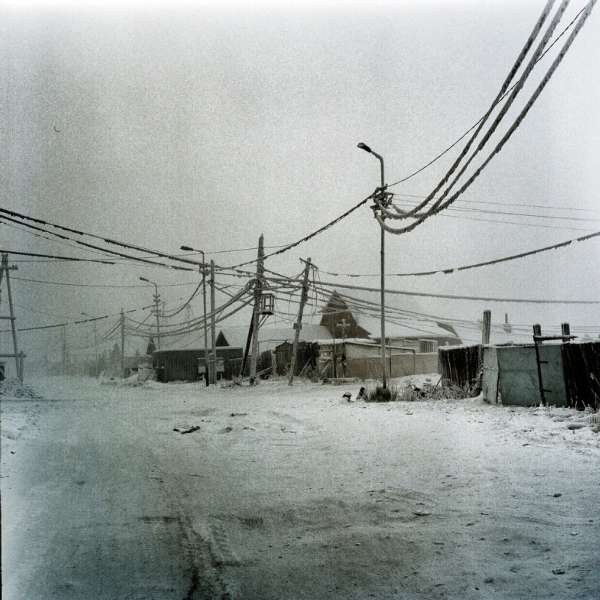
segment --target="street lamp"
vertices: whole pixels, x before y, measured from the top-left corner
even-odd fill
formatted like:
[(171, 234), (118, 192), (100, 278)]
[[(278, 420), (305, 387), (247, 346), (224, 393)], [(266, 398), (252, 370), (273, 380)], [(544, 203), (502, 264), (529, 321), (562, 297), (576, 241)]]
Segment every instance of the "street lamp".
[(158, 287), (157, 283), (146, 278), (140, 276), (139, 279), (147, 283), (154, 285), (155, 291), (153, 298), (155, 306), (156, 323), (157, 341), (157, 349), (160, 349), (160, 334), (159, 311), (159, 303), (160, 297), (158, 291)]
[[(387, 389), (387, 369), (385, 351), (385, 261), (384, 230), (381, 226), (380, 261), (380, 302), (381, 306), (380, 310), (381, 314), (381, 350), (382, 372), (382, 383), (383, 389)], [(384, 161), (382, 156), (375, 152), (366, 144), (359, 142), (357, 147), (375, 156), (380, 161), (380, 168), (381, 192), (383, 193), (385, 188), (384, 165)], [(374, 211), (378, 208), (376, 204)]]
[[(94, 332), (94, 337), (95, 359), (95, 376), (97, 379), (98, 375), (98, 356), (97, 333), (97, 320), (95, 319), (93, 320)], [(84, 312), (81, 312), (81, 315), (86, 317), (90, 317), (92, 316)]]
[(208, 344), (207, 323), (206, 310), (206, 287), (205, 285), (206, 273), (205, 254), (203, 250), (194, 250), (192, 247), (183, 245), (179, 249), (189, 252), (199, 252), (202, 256), (202, 278), (203, 300), (203, 309), (204, 331), (204, 357), (205, 379), (206, 386), (209, 386), (209, 367), (207, 346)]

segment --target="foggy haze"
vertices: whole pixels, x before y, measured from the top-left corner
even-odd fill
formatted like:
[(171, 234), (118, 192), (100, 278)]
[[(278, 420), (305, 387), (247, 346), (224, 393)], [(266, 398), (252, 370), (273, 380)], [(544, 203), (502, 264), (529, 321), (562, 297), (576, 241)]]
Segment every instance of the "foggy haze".
[[(183, 243), (203, 250), (221, 266), (252, 259), (256, 251), (215, 254), (210, 252), (255, 246), (262, 232), (267, 246), (290, 243), (325, 224), (371, 193), (379, 181), (378, 161), (355, 147), (362, 140), (385, 157), (387, 182), (394, 182), (422, 166), (469, 128), (486, 111), (535, 22), (543, 2), (361, 2), (300, 5), (209, 3), (203, 5), (75, 4), (5, 2), (2, 11), (2, 142), (1, 206), (74, 228), (176, 254)], [(598, 230), (598, 147), (600, 143), (599, 15), (594, 12), (545, 90), (513, 137), (456, 206), (512, 213), (534, 213), (544, 218), (448, 211), (404, 236), (387, 235), (387, 273), (455, 267), (549, 245)], [(24, 327), (70, 321), (150, 304), (152, 288), (139, 282), (140, 274), (162, 285), (197, 281), (198, 275), (127, 263), (118, 266), (17, 261), (16, 277), (91, 285), (104, 284), (140, 286), (129, 288), (60, 287), (13, 280), (18, 326)], [(418, 278), (387, 278), (387, 288), (450, 294), (596, 301), (600, 296), (598, 272), (600, 244), (597, 239), (510, 263), (455, 274)], [(316, 238), (266, 262), (269, 268), (293, 277), (302, 269), (298, 258), (310, 257), (324, 271), (377, 274), (379, 267), (379, 229), (367, 205)], [(556, 327), (563, 321), (600, 328), (597, 307), (586, 305), (525, 305), (422, 299), (418, 302), (425, 313), (475, 320), (489, 307), (497, 323), (508, 313), (512, 322)], [(94, 258), (93, 252), (35, 237), (19, 228), (1, 225), (2, 248)], [(397, 194), (427, 195), (457, 155), (454, 150), (416, 177), (391, 189)], [(21, 345), (29, 354), (59, 352), (59, 330), (21, 335)], [(191, 293), (194, 286), (161, 288), (161, 296), (172, 308)], [(379, 278), (337, 278), (321, 273), (322, 280), (377, 287)], [(69, 329), (80, 345), (90, 340), (91, 326)], [(550, 62), (548, 57), (533, 71), (536, 83)], [(582, 8), (576, 2), (565, 15), (564, 25)], [(241, 312), (233, 322), (247, 325), (249, 313)], [(202, 314), (200, 298), (192, 303), (195, 316)], [(2, 347), (10, 343), (7, 334), (0, 334)]]

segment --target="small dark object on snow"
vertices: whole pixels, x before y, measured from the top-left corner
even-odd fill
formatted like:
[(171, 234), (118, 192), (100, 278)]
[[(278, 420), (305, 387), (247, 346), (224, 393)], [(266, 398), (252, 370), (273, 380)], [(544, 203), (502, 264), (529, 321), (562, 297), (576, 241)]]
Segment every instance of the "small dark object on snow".
[(236, 417), (243, 416), (247, 416), (248, 413), (238, 413), (232, 412), (231, 414), (230, 412), (230, 417)]
[(557, 568), (552, 570), (552, 573), (556, 575), (560, 575), (565, 574), (565, 570), (561, 568)]
[(181, 433), (181, 434), (185, 434), (194, 432), (200, 429), (200, 426), (193, 426), (186, 429), (184, 429), (174, 428), (173, 431)]
[(365, 387), (361, 387), (357, 395), (357, 400), (366, 400), (367, 398), (367, 394), (366, 389)]
[(574, 430), (581, 429), (585, 427), (585, 424), (579, 423), (572, 423), (567, 426), (567, 428), (570, 430)]
[(562, 495), (562, 493), (554, 493), (553, 496), (555, 498), (561, 497)]
[(351, 400), (352, 394), (350, 392), (346, 392), (343, 394), (343, 398), (347, 400), (349, 403)]

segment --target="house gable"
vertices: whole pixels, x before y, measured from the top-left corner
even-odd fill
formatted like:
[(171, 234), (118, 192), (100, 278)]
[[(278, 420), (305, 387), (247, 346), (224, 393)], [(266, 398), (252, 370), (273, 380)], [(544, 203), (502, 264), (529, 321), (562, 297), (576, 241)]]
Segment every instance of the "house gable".
[(223, 332), (224, 331), (220, 331), (215, 341), (215, 345), (218, 347), (228, 346), (230, 345), (225, 336)]
[(327, 329), (333, 338), (368, 338), (369, 332), (358, 324), (347, 304), (340, 296), (337, 291), (334, 291), (324, 309), (320, 324)]

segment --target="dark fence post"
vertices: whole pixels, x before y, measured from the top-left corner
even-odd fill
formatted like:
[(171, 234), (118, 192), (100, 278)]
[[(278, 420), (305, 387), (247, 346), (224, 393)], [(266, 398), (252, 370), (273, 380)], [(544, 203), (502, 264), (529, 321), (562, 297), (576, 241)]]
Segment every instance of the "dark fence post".
[(538, 377), (540, 396), (542, 405), (546, 405), (542, 374), (540, 359), (539, 344), (541, 344), (542, 331), (540, 324), (533, 324), (533, 337), (535, 349)]

